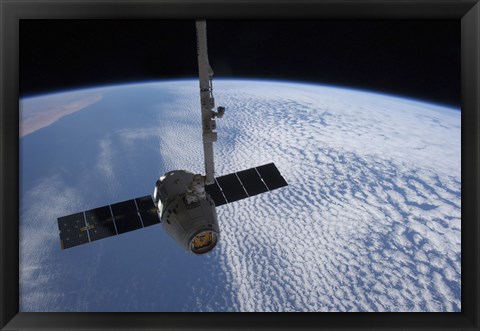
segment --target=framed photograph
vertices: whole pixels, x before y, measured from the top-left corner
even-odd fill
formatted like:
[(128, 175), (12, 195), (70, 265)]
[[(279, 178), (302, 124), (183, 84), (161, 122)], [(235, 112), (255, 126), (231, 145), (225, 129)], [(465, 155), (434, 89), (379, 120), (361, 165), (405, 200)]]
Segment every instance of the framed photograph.
[(83, 1), (2, 1), (1, 176), (1, 209), (2, 261), (0, 326), (6, 330), (31, 329), (363, 329), (478, 329), (478, 143), (480, 6), (477, 1), (397, 1), (230, 3)]

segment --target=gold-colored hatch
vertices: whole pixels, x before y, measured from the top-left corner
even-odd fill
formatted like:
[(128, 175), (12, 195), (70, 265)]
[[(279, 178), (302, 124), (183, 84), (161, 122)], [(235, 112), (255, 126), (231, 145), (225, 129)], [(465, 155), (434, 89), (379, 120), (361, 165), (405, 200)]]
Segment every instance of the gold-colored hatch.
[(214, 231), (206, 230), (208, 231), (203, 231), (199, 233), (192, 239), (191, 244), (191, 249), (194, 253), (198, 254), (202, 254), (207, 252), (211, 250), (215, 245), (217, 241), (217, 236), (215, 232)]

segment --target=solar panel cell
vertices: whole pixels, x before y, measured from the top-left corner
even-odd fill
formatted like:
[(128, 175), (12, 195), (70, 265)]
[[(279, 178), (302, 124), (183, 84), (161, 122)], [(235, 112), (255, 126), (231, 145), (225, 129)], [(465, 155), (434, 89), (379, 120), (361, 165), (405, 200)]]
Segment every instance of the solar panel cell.
[(143, 222), (143, 226), (145, 227), (160, 223), (160, 220), (158, 214), (155, 210), (142, 210), (139, 212)]
[(249, 196), (253, 196), (258, 194), (263, 193), (268, 191), (268, 189), (263, 182), (255, 169), (253, 168), (237, 172), (238, 177), (242, 183)]
[(116, 235), (115, 226), (113, 222), (114, 221), (108, 221), (106, 222), (92, 225), (88, 227), (88, 231), (90, 238), (91, 241), (94, 241), (108, 237)]
[(223, 194), (224, 194), (227, 201), (231, 202), (246, 198), (248, 196), (243, 187), (241, 183), (235, 173), (227, 175), (216, 178), (217, 181), (222, 190)]
[(279, 171), (273, 163), (263, 165), (256, 168), (258, 172), (263, 179), (269, 190), (273, 190), (278, 188), (283, 187), (288, 185), (284, 178), (282, 176)]
[(216, 181), (215, 183), (205, 186), (206, 191), (210, 196), (214, 202), (216, 206), (220, 206), (226, 204), (227, 202), (224, 197), (219, 186), (218, 185)]
[(61, 248), (64, 249), (84, 244), (90, 242), (87, 234), (85, 221), (83, 212), (57, 218), (58, 225), (60, 232)]
[(142, 224), (138, 215), (135, 210), (135, 213), (127, 215), (117, 216), (115, 216), (115, 222), (118, 234), (120, 234), (131, 231), (136, 230), (142, 227)]
[(148, 210), (155, 209), (155, 206), (151, 196), (149, 195), (141, 197), (135, 199), (137, 206), (138, 206), (138, 210)]
[(133, 200), (129, 200), (117, 203), (111, 205), (112, 213), (115, 218), (119, 216), (126, 215), (130, 215), (136, 213), (137, 209), (135, 203), (136, 202), (132, 199)]
[(112, 220), (112, 217), (109, 206), (107, 206), (109, 205), (105, 206), (86, 211), (85, 210), (85, 215), (87, 223), (90, 225), (100, 224)]

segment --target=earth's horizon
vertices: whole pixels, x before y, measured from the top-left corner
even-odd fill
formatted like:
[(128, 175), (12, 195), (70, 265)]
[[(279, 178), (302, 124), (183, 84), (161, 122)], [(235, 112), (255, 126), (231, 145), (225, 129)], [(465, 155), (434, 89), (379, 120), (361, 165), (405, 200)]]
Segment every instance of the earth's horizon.
[[(417, 98), (408, 96), (402, 96), (391, 93), (381, 92), (353, 87), (337, 85), (322, 84), (318, 84), (311, 82), (304, 82), (285, 80), (261, 79), (253, 79), (243, 78), (239, 79), (227, 78), (215, 78), (215, 82), (241, 81), (247, 82), (297, 84), (310, 86), (325, 87), (366, 93), (393, 98), (398, 98), (414, 102), (421, 103), (454, 110), (460, 110), (456, 106)], [(198, 78), (190, 78), (159, 80), (129, 81), (111, 84), (102, 84), (64, 89), (57, 91), (49, 91), (21, 97), (20, 100), (25, 102), (26, 100), (44, 98), (67, 96), (74, 94), (89, 92), (93, 90), (101, 90), (129, 86), (175, 82), (197, 82)], [(32, 118), (27, 115), (22, 120), (20, 124), (20, 138), (50, 124), (64, 116), (82, 109), (99, 100), (94, 97), (90, 97), (83, 100), (74, 102), (67, 99), (69, 102), (63, 105), (63, 109), (57, 109), (54, 113), (50, 108), (48, 112), (57, 114), (55, 116), (51, 115), (45, 119), (40, 120), (41, 116), (37, 114), (37, 118)], [(41, 112), (45, 110), (41, 107), (34, 109), (28, 109), (31, 111), (35, 110)], [(38, 122), (34, 124), (32, 120)]]

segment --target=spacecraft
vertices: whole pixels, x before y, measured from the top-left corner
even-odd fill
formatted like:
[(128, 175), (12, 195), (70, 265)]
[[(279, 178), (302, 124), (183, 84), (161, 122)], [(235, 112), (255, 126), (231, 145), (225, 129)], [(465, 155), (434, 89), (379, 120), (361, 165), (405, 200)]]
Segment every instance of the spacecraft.
[(186, 250), (198, 255), (212, 251), (221, 237), (217, 218), (216, 207), (280, 188), (288, 185), (273, 162), (267, 164), (214, 178), (214, 164), (213, 143), (217, 141), (216, 120), (224, 116), (225, 107), (215, 107), (212, 84), (213, 71), (208, 60), (206, 23), (203, 19), (196, 21), (197, 49), (199, 76), (205, 170), (205, 175), (197, 174), (184, 170), (174, 170), (166, 173), (156, 181), (153, 196), (148, 195), (57, 218), (58, 223), (61, 248), (65, 249), (162, 223), (164, 231)]

